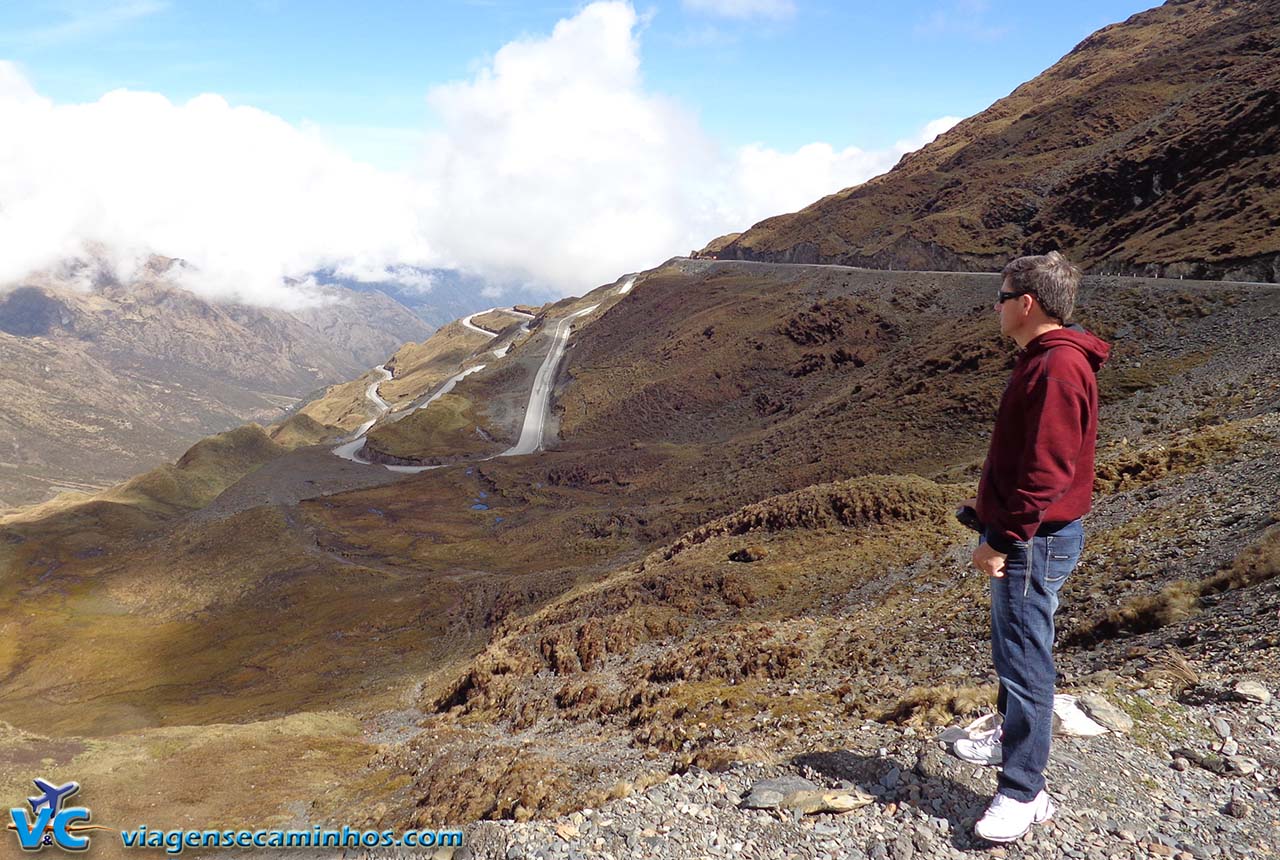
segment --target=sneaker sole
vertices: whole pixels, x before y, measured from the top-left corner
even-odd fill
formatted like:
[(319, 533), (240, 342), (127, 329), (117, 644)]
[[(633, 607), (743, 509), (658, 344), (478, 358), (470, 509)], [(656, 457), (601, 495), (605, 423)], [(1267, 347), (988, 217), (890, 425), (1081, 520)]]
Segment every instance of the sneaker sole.
[(983, 767), (999, 767), (1003, 764), (1001, 760), (994, 761), (976, 760), (966, 758), (953, 751), (952, 753), (954, 757), (961, 761), (971, 765)]
[(959, 760), (975, 766), (996, 767), (1002, 766), (1003, 758), (992, 760), (982, 759), (967, 757), (958, 750), (955, 744), (952, 744), (949, 749), (950, 753)]
[(981, 833), (975, 825), (974, 831), (975, 835), (986, 841), (996, 843), (1008, 843), (1016, 841), (1028, 833), (1035, 824), (1042, 824), (1050, 820), (1056, 812), (1056, 807), (1050, 799), (1043, 814), (1033, 818), (1031, 825), (1016, 835), (1005, 837), (995, 837), (987, 836)]

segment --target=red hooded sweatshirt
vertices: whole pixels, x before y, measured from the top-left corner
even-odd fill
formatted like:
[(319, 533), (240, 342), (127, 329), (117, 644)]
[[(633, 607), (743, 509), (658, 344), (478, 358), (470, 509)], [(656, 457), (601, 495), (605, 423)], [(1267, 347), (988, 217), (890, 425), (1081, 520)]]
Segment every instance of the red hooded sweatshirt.
[(1044, 523), (1061, 524), (1082, 516), (1091, 509), (1098, 413), (1097, 372), (1109, 355), (1110, 345), (1076, 325), (1047, 332), (1033, 339), (1020, 354), (1003, 394), (977, 494), (977, 516), (987, 527), (987, 541), (992, 548), (1007, 555), (1015, 542), (1029, 542)]

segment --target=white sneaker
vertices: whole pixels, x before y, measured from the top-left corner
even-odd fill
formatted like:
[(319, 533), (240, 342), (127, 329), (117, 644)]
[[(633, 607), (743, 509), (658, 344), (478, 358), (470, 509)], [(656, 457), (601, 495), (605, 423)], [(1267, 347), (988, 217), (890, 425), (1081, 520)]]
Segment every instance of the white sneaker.
[(965, 727), (949, 726), (940, 733), (939, 740), (949, 745), (960, 739), (972, 740), (990, 736), (998, 732), (1002, 726), (1003, 717), (997, 713), (992, 713), (979, 718)]
[(985, 840), (992, 842), (1011, 842), (1025, 834), (1032, 826), (1049, 820), (1057, 810), (1047, 792), (1042, 790), (1031, 802), (1021, 802), (1002, 794), (997, 794), (990, 803), (981, 819), (974, 826), (975, 834)]
[(1001, 765), (1003, 761), (1002, 746), (1002, 731), (997, 730), (977, 737), (956, 739), (952, 747), (953, 754), (962, 760), (975, 765), (988, 766)]

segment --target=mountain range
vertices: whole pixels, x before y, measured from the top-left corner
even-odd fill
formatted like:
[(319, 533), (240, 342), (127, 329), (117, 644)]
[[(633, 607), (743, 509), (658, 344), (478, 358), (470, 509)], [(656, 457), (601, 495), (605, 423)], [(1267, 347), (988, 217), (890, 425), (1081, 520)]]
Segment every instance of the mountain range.
[[(1015, 354), (998, 336), (990, 304), (998, 275), (870, 271), (812, 266), (676, 259), (629, 281), (560, 302), (493, 338), (460, 325), (444, 328), (408, 363), (419, 389), (398, 388), (391, 407), (412, 408), (451, 370), (478, 366), (395, 440), (435, 468), (408, 475), (334, 456), (335, 428), (302, 412), (269, 429), (251, 426), (205, 440), (177, 461), (91, 498), (65, 498), (0, 519), (0, 680), (1, 756), (44, 756), (55, 775), (74, 771), (101, 794), (104, 817), (168, 823), (147, 805), (188, 785), (206, 822), (290, 821), (304, 799), (306, 821), (333, 821), (359, 806), (369, 826), (396, 827), (565, 814), (658, 782), (673, 770), (794, 755), (817, 733), (844, 744), (863, 719), (920, 725), (973, 713), (991, 694), (981, 582), (960, 575), (969, 539), (950, 511), (974, 489), (995, 400)], [(1082, 567), (1063, 600), (1063, 677), (1086, 686), (1099, 670), (1136, 685), (1171, 641), (1194, 659), (1274, 682), (1279, 630), (1242, 657), (1228, 636), (1187, 639), (1187, 629), (1254, 602), (1268, 606), (1277, 580), (1276, 470), (1280, 294), (1268, 286), (1090, 277), (1077, 318), (1116, 346), (1099, 380), (1104, 404), (1096, 503)], [(510, 404), (528, 397), (559, 322), (582, 310), (561, 364), (543, 452), (499, 457), (524, 419)], [(320, 397), (322, 415), (374, 409), (368, 378)], [(217, 785), (271, 785), (279, 807)], [(440, 441), (469, 434), (478, 442), (446, 456)]]
[[(501, 302), (531, 304), (535, 307), (560, 297), (550, 290), (514, 280), (498, 281), (453, 269), (400, 266), (392, 272), (398, 280), (364, 281), (338, 275), (333, 270), (322, 270), (312, 275), (321, 286), (334, 286), (357, 292), (378, 292), (388, 296), (411, 310), (433, 328), (438, 328), (467, 314)], [(492, 297), (485, 305), (485, 296)]]

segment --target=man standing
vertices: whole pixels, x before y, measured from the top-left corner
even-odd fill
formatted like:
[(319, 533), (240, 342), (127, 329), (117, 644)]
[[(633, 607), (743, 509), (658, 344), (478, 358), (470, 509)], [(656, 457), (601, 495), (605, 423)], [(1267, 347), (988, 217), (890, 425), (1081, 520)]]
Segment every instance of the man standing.
[(975, 827), (976, 835), (993, 842), (1013, 841), (1055, 812), (1043, 776), (1049, 757), (1055, 677), (1052, 649), (1059, 590), (1078, 561), (1083, 545), (1082, 517), (1091, 507), (1098, 408), (1096, 373), (1109, 355), (1110, 345), (1070, 322), (1081, 275), (1061, 254), (1016, 258), (1003, 269), (1003, 283), (995, 304), (1002, 334), (1012, 338), (1022, 349), (1002, 397), (975, 504), (984, 535), (973, 555), (973, 564), (991, 577), (992, 653), (1000, 683), (998, 701), (1003, 727), (984, 739), (956, 742), (955, 753), (970, 762), (1003, 766), (996, 795)]

